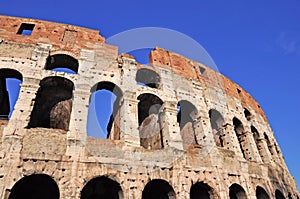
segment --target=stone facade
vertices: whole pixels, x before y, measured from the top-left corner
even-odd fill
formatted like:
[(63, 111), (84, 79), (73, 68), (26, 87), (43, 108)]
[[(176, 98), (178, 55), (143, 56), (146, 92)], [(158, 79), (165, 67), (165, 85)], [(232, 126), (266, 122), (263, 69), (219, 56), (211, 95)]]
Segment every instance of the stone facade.
[[(172, 199), (197, 198), (233, 199), (276, 198), (300, 199), (294, 179), (289, 173), (273, 133), (263, 112), (259, 105), (244, 89), (221, 74), (204, 65), (172, 52), (159, 48), (152, 50), (149, 56), (150, 66), (141, 65), (131, 56), (126, 54), (118, 56), (118, 47), (105, 44), (105, 40), (97, 31), (69, 25), (31, 19), (0, 16), (0, 116), (0, 199), (31, 198), (116, 198), (129, 199), (168, 198)], [(91, 94), (100, 89), (107, 89), (116, 95), (107, 139), (88, 137), (86, 128)], [(5, 78), (15, 78), (21, 80), (19, 96), (10, 119), (8, 119), (9, 105)], [(51, 69), (64, 67), (75, 73), (56, 72)]]

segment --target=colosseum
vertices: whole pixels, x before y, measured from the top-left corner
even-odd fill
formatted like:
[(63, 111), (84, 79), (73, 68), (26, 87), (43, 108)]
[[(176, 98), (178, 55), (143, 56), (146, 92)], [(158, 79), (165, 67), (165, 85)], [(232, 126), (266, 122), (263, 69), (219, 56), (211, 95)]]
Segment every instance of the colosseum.
[[(149, 66), (138, 63), (133, 56), (126, 54), (118, 55), (118, 47), (107, 44), (98, 31), (70, 25), (31, 19), (0, 16), (0, 137), (0, 199), (7, 199), (49, 199), (68, 198), (93, 199), (97, 198), (112, 199), (200, 199), (300, 199), (295, 181), (289, 172), (270, 126), (259, 104), (241, 87), (215, 70), (181, 55), (156, 47), (149, 54)], [(116, 96), (112, 106), (112, 112), (107, 128), (108, 135), (104, 138), (98, 138), (87, 133), (88, 114), (92, 94), (104, 89)], [(20, 91), (15, 105), (11, 108), (10, 95), (7, 88), (7, 79), (15, 79), (21, 82), (18, 86)], [(65, 72), (55, 71), (56, 68), (66, 68)]]

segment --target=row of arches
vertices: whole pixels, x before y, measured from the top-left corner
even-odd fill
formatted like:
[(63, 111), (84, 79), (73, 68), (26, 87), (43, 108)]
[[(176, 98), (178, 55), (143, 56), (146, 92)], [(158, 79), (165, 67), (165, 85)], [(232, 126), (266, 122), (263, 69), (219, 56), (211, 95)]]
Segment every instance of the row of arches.
[[(58, 185), (53, 178), (45, 174), (31, 174), (33, 175), (26, 176), (16, 182), (10, 192), (8, 199), (13, 199), (30, 198), (34, 199), (38, 198), (51, 199), (59, 199), (60, 194)], [(92, 179), (85, 184), (81, 191), (80, 198), (83, 199), (95, 199), (99, 198), (106, 199), (124, 199), (124, 194), (121, 185), (117, 182), (105, 176), (101, 176)], [(176, 199), (176, 194), (172, 186), (167, 181), (160, 179), (155, 179), (148, 182), (145, 186), (142, 192), (142, 199)], [(189, 199), (207, 199), (218, 198), (218, 195), (212, 187), (203, 182), (197, 182), (192, 184), (189, 191)], [(247, 194), (243, 187), (235, 183), (229, 187), (229, 199), (248, 199)], [(269, 194), (260, 186), (256, 186), (256, 199), (270, 199)], [(275, 199), (284, 199), (286, 198), (280, 190), (275, 189)], [(291, 199), (291, 195), (289, 192), (288, 198)]]

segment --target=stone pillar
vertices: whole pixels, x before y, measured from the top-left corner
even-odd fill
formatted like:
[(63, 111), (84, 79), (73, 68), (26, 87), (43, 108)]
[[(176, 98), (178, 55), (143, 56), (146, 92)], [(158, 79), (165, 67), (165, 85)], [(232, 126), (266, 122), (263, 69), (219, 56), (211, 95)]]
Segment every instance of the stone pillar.
[(232, 124), (226, 123), (223, 128), (222, 131), (223, 133), (223, 137), (222, 135), (223, 140), (224, 148), (234, 151), (237, 157), (243, 158), (243, 155), (240, 146), (239, 141), (234, 130), (234, 128)]
[(259, 139), (258, 137), (258, 142), (257, 146), (259, 151), (259, 153), (263, 162), (268, 163), (272, 162), (272, 156), (268, 148), (266, 140), (264, 138), (260, 137)]
[(253, 133), (249, 131), (246, 131), (241, 134), (242, 138), (241, 144), (244, 151), (245, 158), (248, 160), (254, 161), (257, 162), (262, 162), (262, 161), (257, 148), (253, 135)]

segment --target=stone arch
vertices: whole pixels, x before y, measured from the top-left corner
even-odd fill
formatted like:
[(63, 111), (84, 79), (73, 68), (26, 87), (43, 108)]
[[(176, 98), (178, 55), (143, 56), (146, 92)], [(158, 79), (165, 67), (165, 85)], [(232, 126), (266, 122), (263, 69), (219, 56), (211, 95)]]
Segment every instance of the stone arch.
[(229, 195), (230, 199), (247, 199), (247, 196), (245, 191), (242, 186), (239, 185), (235, 183), (233, 184), (229, 187)]
[(245, 143), (246, 142), (244, 134), (244, 127), (241, 121), (235, 117), (234, 116), (233, 121), (234, 130), (238, 139), (240, 148), (242, 152), (244, 158), (246, 159), (246, 155), (245, 154), (246, 150)]
[(87, 184), (83, 187), (80, 198), (83, 199), (94, 199), (98, 198), (117, 199), (123, 199), (123, 192), (121, 187), (119, 183), (107, 177), (103, 176), (99, 177), (94, 178), (87, 182)]
[(158, 96), (149, 93), (145, 93), (140, 95), (137, 99), (139, 100), (138, 107), (138, 116), (139, 128), (140, 140), (141, 146), (142, 146), (147, 149), (158, 149), (163, 148), (163, 139), (161, 127), (162, 127), (161, 118), (161, 110), (163, 102)]
[(264, 151), (264, 148), (260, 145), (262, 145), (260, 135), (257, 129), (252, 125), (251, 126), (251, 130), (256, 146), (259, 153), (263, 161), (266, 161), (265, 156), (266, 158), (266, 151)]
[[(91, 89), (90, 104), (89, 103), (87, 130), (89, 136), (95, 137), (99, 137), (106, 138), (114, 140), (120, 140), (120, 109), (122, 105), (122, 101), (123, 93), (120, 87), (113, 83), (108, 81), (102, 81), (94, 85)], [(100, 124), (106, 125), (102, 136), (94, 133), (94, 129), (90, 123), (91, 121), (90, 115), (94, 115), (94, 114)], [(103, 130), (100, 125), (99, 130)], [(101, 109), (101, 111), (97, 110)], [(99, 113), (101, 114), (96, 114)]]
[(160, 82), (160, 77), (158, 73), (153, 70), (146, 68), (142, 68), (138, 70), (136, 74), (136, 82), (141, 85), (147, 86), (153, 88), (159, 88)]
[(249, 121), (252, 119), (252, 115), (250, 111), (246, 108), (244, 108), (244, 114), (245, 118)]
[(224, 147), (223, 131), (223, 127), (225, 123), (225, 121), (223, 117), (220, 112), (214, 109), (210, 109), (209, 112), (210, 122), (215, 141), (217, 146), (222, 147)]
[(23, 177), (23, 178), (16, 182), (12, 189), (8, 199), (15, 199), (30, 198), (35, 199), (39, 198), (48, 199), (59, 199), (59, 194), (60, 196), (59, 189), (57, 184), (53, 179), (53, 178), (45, 174), (31, 174), (33, 175)]
[[(23, 80), (23, 77), (21, 73), (16, 70), (12, 69), (0, 69), (0, 119), (8, 119), (11, 115), (14, 108), (15, 102), (12, 96), (13, 93), (17, 93), (15, 101), (16, 100), (17, 100), (19, 94), (20, 86)], [(9, 88), (10, 85), (12, 85), (12, 88)]]
[(178, 111), (177, 116), (177, 122), (179, 123), (180, 131), (181, 136), (183, 141), (183, 148), (186, 149), (198, 144), (197, 141), (195, 128), (193, 122), (196, 118), (198, 114), (198, 112), (196, 108), (193, 104), (186, 100), (182, 100), (178, 102), (177, 107)]
[(262, 187), (258, 186), (256, 188), (256, 195), (257, 199), (270, 199), (269, 195), (267, 193)]
[(64, 72), (73, 73), (77, 74), (79, 65), (78, 60), (71, 56), (66, 54), (56, 54), (54, 55), (50, 55), (47, 59), (45, 67), (46, 70), (61, 69), (61, 70), (65, 69), (69, 69), (64, 71)]
[(48, 128), (61, 129), (67, 131), (69, 127), (70, 117), (72, 109), (72, 101), (74, 85), (73, 82), (65, 78), (56, 76), (47, 77), (40, 81), (40, 87), (38, 91), (35, 99), (35, 103), (32, 111), (28, 128), (32, 128), (39, 127)]
[(155, 199), (153, 198), (160, 199), (176, 199), (176, 195), (173, 188), (172, 187), (167, 181), (160, 179), (156, 179), (149, 181), (144, 188), (142, 194), (142, 199)]
[(277, 189), (275, 191), (275, 199), (285, 199), (285, 198), (282, 192)]
[(190, 189), (190, 199), (199, 199), (197, 198), (206, 199), (210, 199), (216, 197), (214, 196), (214, 192), (212, 188), (207, 184), (203, 182), (196, 182), (194, 185), (193, 183)]
[(270, 153), (274, 161), (275, 160), (277, 159), (277, 153), (275, 149), (274, 150), (274, 146), (271, 142), (266, 132), (265, 131), (263, 135), (267, 145), (269, 153)]

